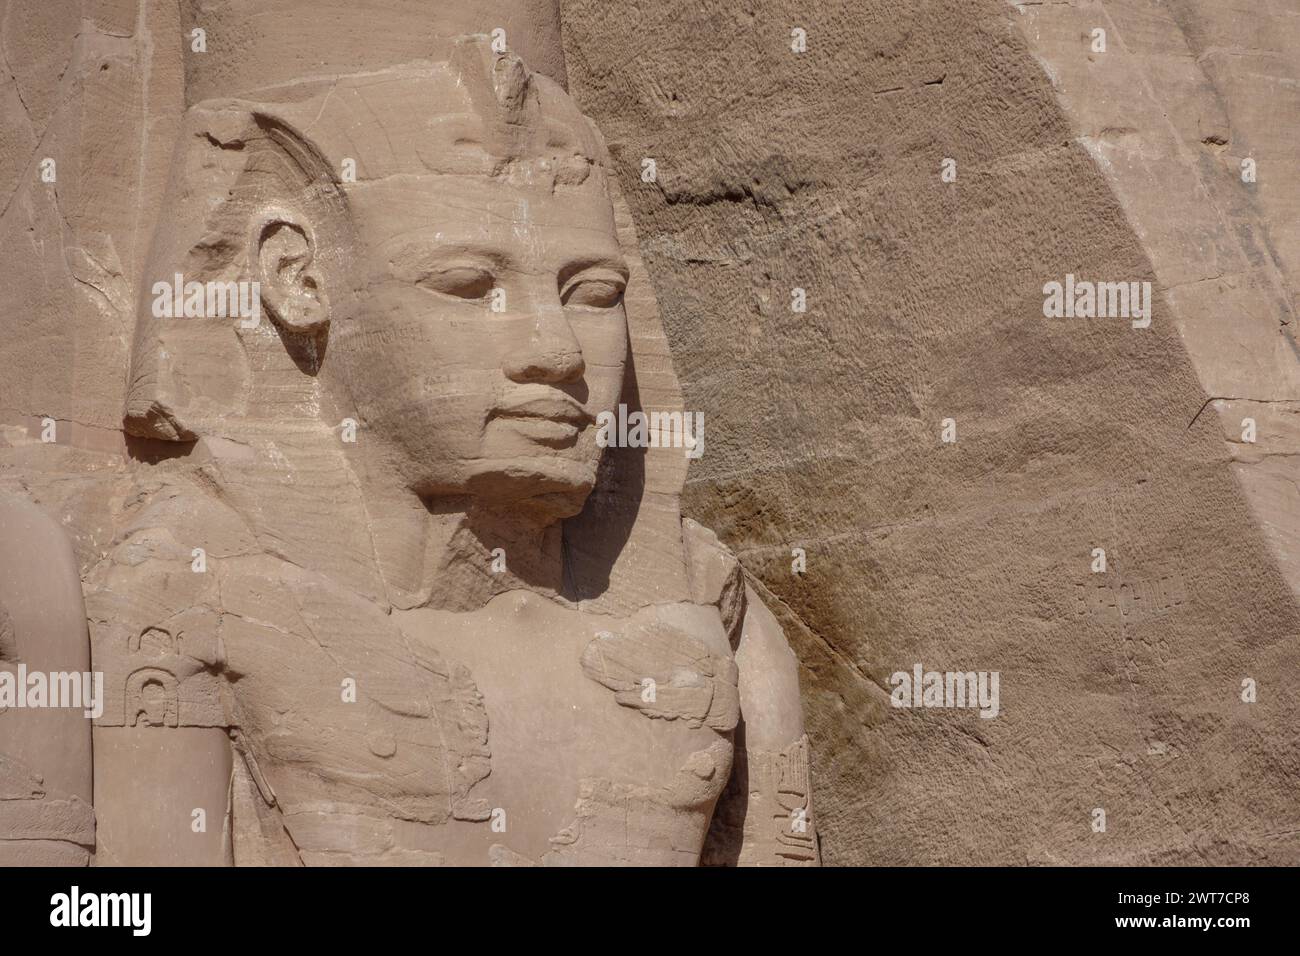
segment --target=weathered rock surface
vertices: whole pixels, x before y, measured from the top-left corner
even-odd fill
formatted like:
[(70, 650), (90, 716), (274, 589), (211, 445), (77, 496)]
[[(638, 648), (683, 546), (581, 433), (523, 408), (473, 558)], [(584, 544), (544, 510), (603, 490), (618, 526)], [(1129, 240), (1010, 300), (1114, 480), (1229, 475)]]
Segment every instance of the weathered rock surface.
[[(690, 472), (684, 509), (734, 548), (799, 654), (824, 857), (828, 863), (1297, 862), (1296, 611), (1296, 357), (1291, 303), (1295, 287), (1296, 6), (1214, 2), (1005, 3), (1000, 0), (634, 4), (565, 0), (563, 11), (571, 90), (601, 125), (623, 177), (680, 372), (686, 403), (709, 421), (709, 450)], [(1001, 714), (891, 708), (888, 677), (919, 662), (928, 669), (1001, 671)], [(1155, 314), (1147, 330), (1120, 319), (1044, 319), (1042, 285), (1070, 274), (1097, 281), (1153, 281)], [(1258, 184), (1240, 182), (1239, 159), (1258, 159)], [(1109, 53), (1091, 53), (1092, 27), (1108, 29)], [(1257, 443), (1241, 443), (1242, 416), (1258, 421)], [(656, 159), (657, 183), (640, 181), (642, 158)], [(806, 549), (807, 573), (792, 574), (793, 548)], [(1243, 679), (1258, 682), (1258, 703), (1242, 703)], [(806, 290), (807, 313), (791, 312), (793, 288)], [(1107, 572), (1092, 573), (1092, 549), (1106, 549)], [(792, 52), (792, 28), (806, 30), (807, 53)], [(1093, 808), (1106, 809), (1107, 832), (1092, 832)], [(941, 443), (943, 420), (954, 419), (958, 441)], [(956, 182), (941, 180), (944, 159), (956, 160)]]

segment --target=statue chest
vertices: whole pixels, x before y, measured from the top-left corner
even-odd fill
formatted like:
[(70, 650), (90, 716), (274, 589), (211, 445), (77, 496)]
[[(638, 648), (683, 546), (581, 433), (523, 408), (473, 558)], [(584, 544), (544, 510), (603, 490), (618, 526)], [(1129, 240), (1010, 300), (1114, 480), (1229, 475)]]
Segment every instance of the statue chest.
[(684, 604), (647, 609), (625, 620), (586, 614), (525, 592), (512, 592), (469, 614), (420, 610), (377, 616), (321, 593), (295, 596), (301, 626), (273, 636), (225, 637), (233, 669), (232, 702), (254, 777), (262, 778), (304, 860), (478, 864), (696, 863), (714, 804), (730, 773), (737, 705), (735, 666), (713, 609)]
[(424, 610), (406, 613), (398, 622), (414, 647), (432, 644), (445, 658), (463, 664), (472, 675), (487, 715), (491, 773), (474, 787), (473, 796), (491, 806), (481, 837), (491, 862), (695, 864), (714, 803), (731, 770), (731, 733), (736, 717), (735, 667), (714, 609), (681, 604), (647, 609), (629, 618), (613, 618), (570, 609), (523, 591), (500, 596), (479, 612), (452, 615)]

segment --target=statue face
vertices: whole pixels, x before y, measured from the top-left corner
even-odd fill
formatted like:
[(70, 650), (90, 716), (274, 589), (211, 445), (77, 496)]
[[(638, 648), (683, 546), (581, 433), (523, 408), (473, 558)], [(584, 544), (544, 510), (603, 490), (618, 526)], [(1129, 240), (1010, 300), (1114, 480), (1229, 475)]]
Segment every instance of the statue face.
[(595, 441), (597, 413), (615, 410), (622, 387), (629, 335), (621, 296), (628, 275), (614, 229), (612, 207), (601, 176), (593, 172), (582, 185), (553, 187), (547, 175), (534, 182), (524, 177), (411, 174), (358, 184), (348, 193), (358, 235), (352, 266), (359, 293), (332, 328), (330, 348), (340, 358), (364, 433), (381, 439), (407, 484), (423, 496), (464, 495), (538, 507), (558, 517), (576, 514), (594, 484), (600, 451)]

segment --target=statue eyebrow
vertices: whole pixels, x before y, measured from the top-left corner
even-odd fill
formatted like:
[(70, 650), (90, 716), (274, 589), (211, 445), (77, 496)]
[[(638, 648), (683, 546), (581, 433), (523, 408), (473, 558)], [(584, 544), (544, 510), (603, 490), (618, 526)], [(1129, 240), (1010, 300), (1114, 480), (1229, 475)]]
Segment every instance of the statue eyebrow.
[(409, 262), (427, 262), (449, 260), (460, 258), (482, 259), (499, 268), (507, 268), (514, 264), (514, 257), (508, 252), (496, 246), (484, 243), (460, 241), (448, 241), (444, 243), (433, 240), (420, 240), (403, 244), (392, 257), (394, 261), (400, 259)]
[(562, 284), (577, 273), (593, 268), (605, 268), (618, 273), (623, 277), (624, 281), (628, 279), (630, 270), (626, 261), (619, 251), (612, 250), (592, 250), (584, 254), (580, 254), (567, 258), (557, 273)]
[[(490, 244), (463, 240), (440, 242), (436, 240), (420, 239), (402, 244), (390, 258), (390, 263), (417, 267), (454, 264), (459, 260), (483, 260), (496, 269), (506, 270), (526, 266), (507, 250)], [(620, 250), (614, 246), (595, 245), (566, 256), (559, 265), (557, 277), (561, 284), (580, 272), (594, 268), (605, 268), (617, 273), (627, 282), (631, 271)]]

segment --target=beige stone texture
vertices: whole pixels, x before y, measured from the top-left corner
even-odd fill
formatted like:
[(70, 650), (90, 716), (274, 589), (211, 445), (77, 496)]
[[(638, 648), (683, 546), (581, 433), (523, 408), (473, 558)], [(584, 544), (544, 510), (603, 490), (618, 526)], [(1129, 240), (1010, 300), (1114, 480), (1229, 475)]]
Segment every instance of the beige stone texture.
[[(1295, 676), (1300, 670), (1300, 350), (1295, 335), (1300, 196), (1295, 173), (1300, 16), (1297, 0), (912, 0), (626, 0), (0, 0), (0, 680), (24, 670), (103, 675), (102, 710), (0, 707), (0, 865), (457, 865), (1236, 864), (1300, 862)], [(914, 669), (999, 674), (999, 713), (892, 706), (893, 678)], [(1152, 283), (1151, 319), (1046, 317), (1046, 284), (1067, 280)], [(619, 410), (704, 415), (702, 447), (604, 448), (598, 423)], [(166, 314), (160, 298), (174, 277), (205, 284), (192, 316)], [(256, 284), (258, 313), (231, 315), (208, 291)]]
[[(798, 653), (822, 853), (826, 864), (1296, 863), (1300, 808), (1294, 787), (1297, 657), (1294, 276), (1297, 5), (1293, 2), (1020, 3), (986, 0), (636, 4), (562, 3), (570, 89), (603, 130), (635, 219), (689, 407), (705, 412), (710, 446), (688, 476), (683, 509), (731, 548)], [(1098, 281), (1152, 281), (1155, 317), (1144, 331), (1118, 319), (1045, 320), (1043, 285), (1069, 274)], [(1001, 672), (1001, 715), (986, 721), (971, 711), (892, 708), (890, 675), (926, 669)], [(1239, 159), (1258, 159), (1258, 183), (1240, 182)], [(1090, 53), (1092, 27), (1108, 29), (1108, 53)], [(1257, 420), (1257, 443), (1241, 443), (1241, 418)], [(642, 159), (656, 160), (657, 182), (640, 181)], [(806, 290), (807, 313), (791, 312), (793, 288)], [(1106, 549), (1107, 572), (1092, 573), (1092, 549)], [(1258, 702), (1242, 703), (1243, 679), (1257, 681)], [(1093, 809), (1107, 810), (1107, 832), (1092, 832)], [(791, 50), (793, 28), (806, 31), (807, 52)], [(955, 420), (957, 443), (941, 442), (944, 419)], [(806, 551), (806, 573), (792, 573), (796, 547)], [(956, 160), (956, 182), (941, 179), (945, 158)]]

